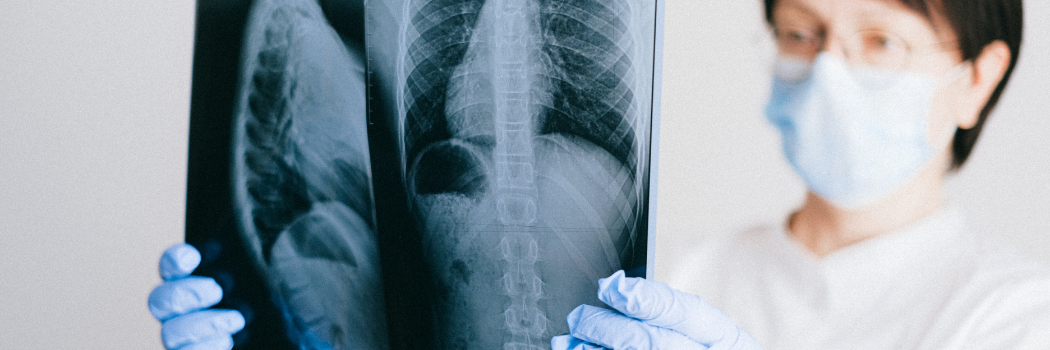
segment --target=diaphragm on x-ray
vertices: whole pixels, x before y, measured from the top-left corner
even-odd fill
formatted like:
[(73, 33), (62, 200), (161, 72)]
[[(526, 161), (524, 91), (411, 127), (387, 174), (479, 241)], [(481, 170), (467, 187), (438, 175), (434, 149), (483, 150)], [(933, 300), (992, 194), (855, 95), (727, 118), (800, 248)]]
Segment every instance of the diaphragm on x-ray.
[[(581, 303), (602, 306), (596, 295), (598, 280), (618, 270), (644, 277), (649, 258), (650, 192), (657, 13), (656, 0), (528, 0), (375, 0), (371, 1), (257, 0), (246, 15), (229, 135), (229, 193), (237, 237), (263, 286), (256, 301), (274, 309), (288, 347), (306, 349), (548, 349), (551, 336), (568, 333), (565, 316)], [(361, 37), (333, 23), (336, 10), (357, 7)]]
[(564, 317), (579, 304), (602, 305), (596, 296), (597, 280), (621, 269), (645, 268), (650, 137), (656, 5), (654, 1), (602, 0), (395, 0), (367, 2), (366, 9), (372, 123), (383, 123), (396, 150), (397, 179), (406, 190), (408, 217), (414, 219), (425, 265), (434, 284), (432, 295), (435, 349), (546, 349), (551, 336), (568, 332)]

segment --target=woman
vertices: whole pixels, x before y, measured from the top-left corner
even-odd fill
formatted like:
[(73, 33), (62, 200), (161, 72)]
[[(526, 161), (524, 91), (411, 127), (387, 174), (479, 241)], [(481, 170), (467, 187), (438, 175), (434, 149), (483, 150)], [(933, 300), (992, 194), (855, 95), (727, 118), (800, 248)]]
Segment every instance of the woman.
[[(784, 222), (716, 240), (678, 263), (669, 288), (664, 283), (626, 278), (620, 272), (600, 282), (599, 297), (618, 311), (582, 306), (567, 317), (572, 334), (553, 338), (553, 349), (649, 349), (868, 348), (879, 349), (1032, 348), (1050, 345), (1050, 276), (1043, 267), (1030, 264), (986, 246), (965, 229), (960, 214), (944, 202), (944, 176), (964, 165), (988, 116), (1005, 87), (1019, 54), (1022, 14), (1020, 0), (934, 1), (926, 0), (765, 0), (767, 20), (774, 30), (779, 53), (767, 117), (781, 132), (785, 156), (810, 189), (804, 205)], [(238, 314), (219, 311), (189, 312), (215, 304), (221, 291), (212, 286), (210, 299), (179, 306), (176, 297), (155, 292), (150, 307), (164, 323), (165, 340), (183, 337), (171, 344), (187, 344), (198, 340), (228, 347), (228, 335), (244, 325)], [(192, 249), (180, 245), (167, 252), (161, 263), (166, 279), (178, 280), (196, 266)]]

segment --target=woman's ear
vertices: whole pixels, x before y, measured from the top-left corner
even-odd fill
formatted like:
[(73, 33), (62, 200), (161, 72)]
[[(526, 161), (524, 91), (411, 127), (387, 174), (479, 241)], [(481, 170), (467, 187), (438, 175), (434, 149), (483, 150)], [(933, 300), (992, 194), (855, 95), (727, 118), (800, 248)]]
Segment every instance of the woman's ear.
[(960, 128), (969, 129), (977, 123), (980, 113), (1003, 78), (1011, 60), (1011, 52), (1007, 44), (1000, 39), (985, 46), (973, 63), (972, 76), (972, 81), (968, 89), (968, 100), (970, 104), (969, 109), (973, 113), (959, 113), (957, 122)]

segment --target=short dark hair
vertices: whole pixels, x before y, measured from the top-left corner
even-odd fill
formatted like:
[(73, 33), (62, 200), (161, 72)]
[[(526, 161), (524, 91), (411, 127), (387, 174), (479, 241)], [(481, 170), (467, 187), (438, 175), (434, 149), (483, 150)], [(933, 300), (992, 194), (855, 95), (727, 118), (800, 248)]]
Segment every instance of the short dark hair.
[[(896, 0), (931, 20), (934, 9), (946, 18), (957, 38), (957, 43), (964, 61), (975, 60), (986, 46), (997, 40), (1003, 41), (1009, 48), (1011, 55), (1009, 65), (1002, 79), (981, 111), (975, 125), (968, 129), (957, 129), (952, 142), (952, 157), (951, 170), (958, 170), (968, 159), (990, 113), (998, 101), (1017, 63), (1022, 39), (1023, 17), (1022, 0)], [(777, 0), (764, 0), (767, 23), (773, 24), (773, 11)]]

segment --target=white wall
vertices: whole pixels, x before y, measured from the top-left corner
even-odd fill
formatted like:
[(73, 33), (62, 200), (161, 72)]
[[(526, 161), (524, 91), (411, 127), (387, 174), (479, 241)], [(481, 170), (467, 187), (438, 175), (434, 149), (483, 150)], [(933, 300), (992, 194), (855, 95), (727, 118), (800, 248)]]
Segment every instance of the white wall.
[[(146, 296), (156, 283), (156, 260), (163, 249), (182, 238), (194, 2), (61, 1), (7, 1), (0, 3), (0, 349), (124, 349), (159, 348), (159, 327), (145, 308)], [(768, 85), (767, 74), (754, 52), (764, 33), (757, 1), (671, 0), (667, 8), (657, 261), (699, 242), (708, 234), (780, 218), (797, 203), (803, 189), (780, 158), (776, 133), (765, 125), (760, 113)], [(968, 167), (951, 186), (953, 198), (967, 210), (976, 229), (1001, 235), (1032, 255), (1050, 260), (1050, 183), (1045, 182), (1050, 165), (1050, 138), (1040, 136), (1050, 129), (1050, 99), (1045, 94), (1050, 88), (1050, 29), (1045, 22), (1029, 21), (1028, 42), (1014, 81)], [(1050, 17), (1050, 3), (1029, 1), (1028, 18)]]
[[(781, 156), (778, 133), (765, 121), (762, 112), (769, 88), (769, 65), (770, 43), (766, 38), (761, 1), (671, 0), (666, 8), (663, 90), (656, 248), (657, 279), (669, 271), (666, 262), (716, 233), (736, 230), (759, 223), (778, 223), (802, 201), (804, 187)], [(971, 227), (983, 234), (1000, 237), (1030, 256), (1050, 262), (1050, 109), (1050, 23), (1041, 19), (1050, 18), (1050, 1), (1025, 1), (1026, 32), (1020, 61), (1009, 86), (967, 165), (948, 185), (950, 202), (962, 208)]]
[(129, 349), (160, 348), (159, 327), (146, 308), (146, 297), (157, 282), (157, 259), (164, 248), (182, 239), (190, 81), (195, 2), (191, 1), (56, 1), (0, 1), (0, 349)]

